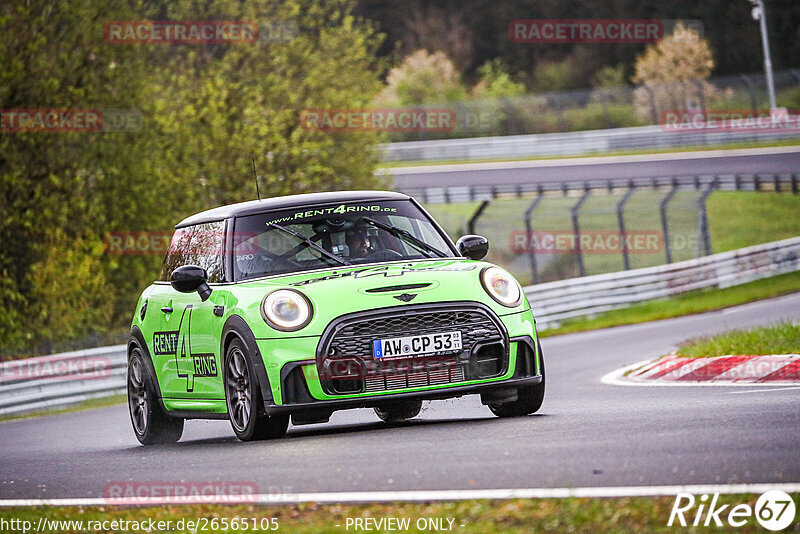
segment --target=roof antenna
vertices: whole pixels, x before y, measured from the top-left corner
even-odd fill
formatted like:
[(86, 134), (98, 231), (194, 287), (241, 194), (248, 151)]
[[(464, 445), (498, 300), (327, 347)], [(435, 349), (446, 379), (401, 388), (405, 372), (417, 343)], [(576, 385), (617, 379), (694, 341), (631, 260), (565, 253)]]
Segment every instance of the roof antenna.
[(251, 157), (252, 166), (253, 170), (253, 173), (256, 185), (257, 192), (257, 196), (260, 203), (261, 200), (259, 186), (258, 178), (257, 175), (255, 162), (254, 158)]

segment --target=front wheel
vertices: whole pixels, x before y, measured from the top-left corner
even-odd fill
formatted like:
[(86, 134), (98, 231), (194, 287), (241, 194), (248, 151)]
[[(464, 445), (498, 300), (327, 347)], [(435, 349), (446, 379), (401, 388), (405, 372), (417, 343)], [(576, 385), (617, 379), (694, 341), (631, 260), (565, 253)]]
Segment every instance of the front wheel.
[(236, 339), (230, 343), (226, 353), (224, 371), (224, 377), (226, 400), (229, 418), (235, 434), (242, 441), (251, 441), (269, 439), (282, 437), (287, 431), (289, 419), (289, 415), (270, 416), (266, 413), (256, 373), (251, 360), (246, 354), (246, 348), (240, 340)]
[(374, 408), (376, 414), (383, 422), (397, 422), (415, 417), (421, 412), (422, 400), (410, 400), (412, 401), (393, 402)]
[(140, 349), (137, 347), (132, 350), (128, 363), (127, 380), (127, 391), (130, 416), (134, 432), (139, 442), (144, 445), (175, 443), (181, 438), (184, 427), (184, 419), (169, 416), (158, 402), (154, 380), (147, 367)]
[(489, 407), (493, 414), (501, 418), (508, 417), (517, 417), (532, 414), (536, 412), (540, 409), (543, 402), (545, 391), (545, 371), (544, 360), (541, 351), (541, 347), (537, 342), (542, 380), (539, 384), (518, 389), (518, 400), (500, 404), (490, 404)]

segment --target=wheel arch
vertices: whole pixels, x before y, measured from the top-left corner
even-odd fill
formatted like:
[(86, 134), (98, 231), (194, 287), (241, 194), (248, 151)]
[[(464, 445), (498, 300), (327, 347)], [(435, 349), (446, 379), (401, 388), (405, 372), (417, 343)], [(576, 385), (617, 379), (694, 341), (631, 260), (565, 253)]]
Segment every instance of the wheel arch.
[(220, 362), (221, 366), (225, 366), (225, 356), (230, 343), (235, 339), (239, 339), (245, 346), (247, 350), (247, 354), (253, 356), (253, 363), (257, 376), (263, 400), (265, 404), (271, 404), (273, 400), (272, 392), (263, 357), (260, 351), (254, 335), (245, 320), (240, 315), (231, 315), (226, 321), (221, 333), (220, 340)]
[(167, 410), (164, 404), (159, 382), (151, 356), (143, 335), (139, 327), (134, 325), (131, 329), (130, 336), (127, 346), (127, 358), (129, 363), (134, 348), (138, 348), (143, 356), (144, 362), (149, 372), (153, 378), (153, 382), (156, 390), (156, 394), (160, 407), (166, 412)]

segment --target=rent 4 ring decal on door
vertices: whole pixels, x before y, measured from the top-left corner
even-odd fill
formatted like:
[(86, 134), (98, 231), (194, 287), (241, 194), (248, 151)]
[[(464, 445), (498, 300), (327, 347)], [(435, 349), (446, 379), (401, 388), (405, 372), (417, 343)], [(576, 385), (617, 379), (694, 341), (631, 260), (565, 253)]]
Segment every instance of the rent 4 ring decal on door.
[(186, 378), (186, 392), (194, 392), (195, 378), (218, 377), (218, 368), (215, 355), (210, 353), (192, 353), (191, 340), (191, 324), (192, 306), (187, 306), (183, 312), (178, 331), (153, 332), (153, 347), (155, 355), (175, 355), (177, 375), (180, 378)]

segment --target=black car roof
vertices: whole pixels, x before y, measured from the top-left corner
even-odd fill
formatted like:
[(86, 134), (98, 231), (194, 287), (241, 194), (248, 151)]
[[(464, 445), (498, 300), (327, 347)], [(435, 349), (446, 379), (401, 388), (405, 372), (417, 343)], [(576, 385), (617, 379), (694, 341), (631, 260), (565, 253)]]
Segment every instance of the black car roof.
[(338, 191), (302, 194), (268, 198), (217, 207), (193, 215), (178, 223), (174, 228), (179, 228), (196, 224), (223, 220), (231, 217), (255, 214), (268, 211), (292, 208), (296, 208), (341, 202), (396, 200), (408, 200), (409, 196), (401, 193), (386, 191), (368, 191)]

